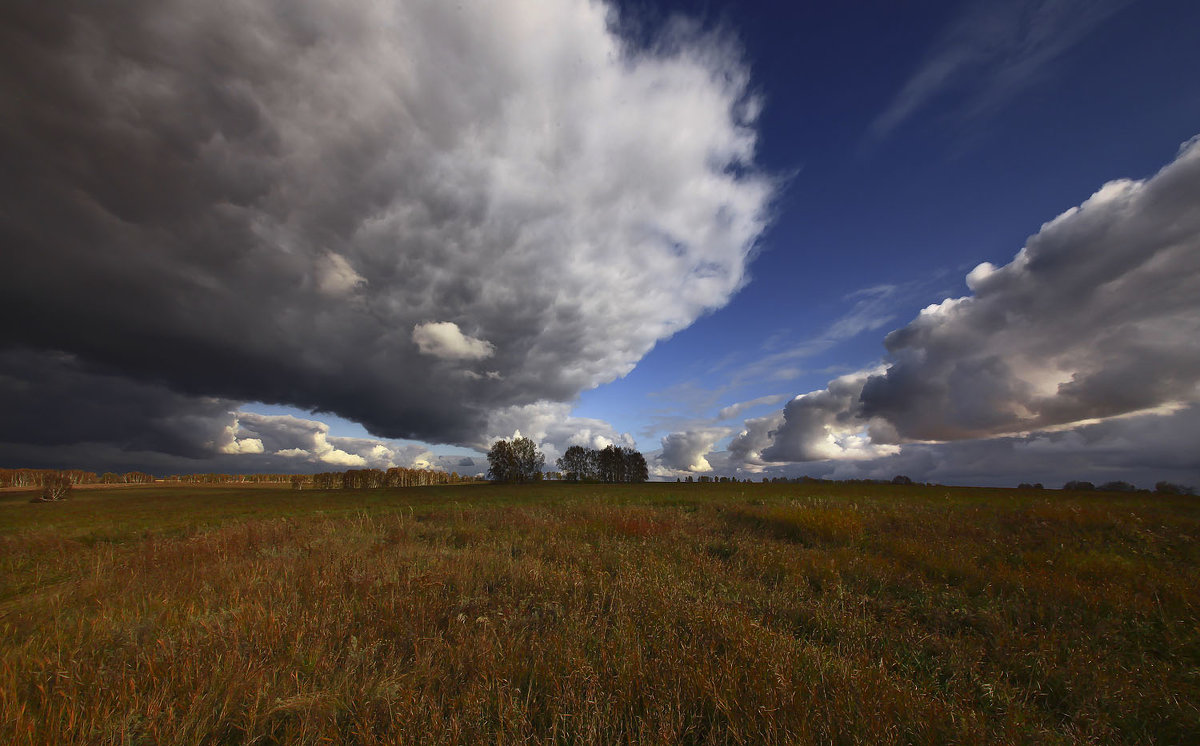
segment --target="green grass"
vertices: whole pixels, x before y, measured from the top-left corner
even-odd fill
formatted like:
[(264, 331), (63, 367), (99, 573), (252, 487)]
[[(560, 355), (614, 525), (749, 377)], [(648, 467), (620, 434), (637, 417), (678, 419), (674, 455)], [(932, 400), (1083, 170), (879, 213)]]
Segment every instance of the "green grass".
[(356, 492), (171, 487), (80, 491), (62, 504), (30, 504), (21, 493), (0, 494), (0, 742), (7, 743), (932, 743), (1200, 743), (1200, 501), (1194, 498), (857, 485), (541, 485), (519, 487), (451, 486)]

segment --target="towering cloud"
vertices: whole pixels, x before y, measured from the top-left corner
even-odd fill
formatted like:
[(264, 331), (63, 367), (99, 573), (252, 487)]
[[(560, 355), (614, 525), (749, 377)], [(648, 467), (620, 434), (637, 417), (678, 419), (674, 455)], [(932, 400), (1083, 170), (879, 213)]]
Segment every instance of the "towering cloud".
[(799, 396), (784, 407), (782, 420), (769, 436), (758, 421), (733, 443), (730, 450), (775, 462), (879, 456), (879, 448), (916, 441), (955, 441), (1076, 427), (1094, 421), (1146, 411), (1169, 412), (1200, 400), (1200, 138), (1182, 146), (1178, 157), (1153, 177), (1143, 181), (1121, 180), (1107, 183), (1088, 200), (1049, 222), (1003, 267), (981, 264), (966, 277), (972, 294), (930, 306), (906, 326), (886, 336), (887, 368), (839, 378), (823, 390)]
[[(14, 391), (28, 382), (14, 356), (64, 353), (116, 386), (147, 387), (195, 402), (257, 400), (335, 412), (385, 436), (471, 444), (488, 431), (493, 412), (569, 400), (582, 390), (625, 374), (656, 343), (727, 300), (744, 281), (746, 260), (763, 228), (772, 186), (753, 170), (756, 107), (736, 48), (675, 26), (650, 49), (633, 49), (614, 34), (610, 8), (588, 0), (387, 1), (375, 3), (133, 0), (115, 5), (70, 0), (62, 3), (5, 3), (0, 14), (0, 201), (0, 275), (9, 280), (0, 298), (0, 347), (10, 350), (0, 384)], [(244, 453), (260, 439), (235, 436), (211, 447)]]
[(723, 428), (705, 428), (703, 429), (672, 433), (661, 440), (661, 452), (657, 460), (669, 470), (698, 472), (709, 471), (713, 468), (707, 458), (714, 448), (717, 441), (729, 432)]

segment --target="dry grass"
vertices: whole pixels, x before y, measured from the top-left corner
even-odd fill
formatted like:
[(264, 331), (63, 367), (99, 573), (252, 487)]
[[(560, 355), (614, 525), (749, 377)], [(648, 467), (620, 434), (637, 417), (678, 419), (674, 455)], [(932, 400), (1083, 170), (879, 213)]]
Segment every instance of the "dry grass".
[(357, 493), (308, 493), (202, 489), (91, 491), (64, 504), (30, 505), (19, 496), (0, 498), (0, 742), (15, 743), (992, 743), (1200, 743), (1200, 500), (1184, 498), (850, 486), (673, 485), (448, 487)]

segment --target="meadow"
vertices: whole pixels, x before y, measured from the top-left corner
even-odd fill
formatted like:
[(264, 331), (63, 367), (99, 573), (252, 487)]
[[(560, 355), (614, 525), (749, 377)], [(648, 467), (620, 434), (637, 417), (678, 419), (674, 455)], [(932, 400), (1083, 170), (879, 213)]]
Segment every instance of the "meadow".
[(704, 484), (580, 485), (545, 483), (525, 486), (461, 485), (362, 491), (296, 491), (260, 488), (150, 487), (79, 490), (63, 503), (29, 504), (27, 493), (0, 493), (0, 742), (8, 744), (374, 743), (433, 744), (524, 743), (603, 744), (1200, 743), (1200, 499), (1192, 497), (877, 485)]

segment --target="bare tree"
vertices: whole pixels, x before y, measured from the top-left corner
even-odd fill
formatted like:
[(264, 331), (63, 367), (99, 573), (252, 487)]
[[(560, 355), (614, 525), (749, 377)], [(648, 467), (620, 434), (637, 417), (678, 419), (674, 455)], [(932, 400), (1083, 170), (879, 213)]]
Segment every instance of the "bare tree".
[(64, 474), (49, 475), (44, 479), (41, 492), (39, 497), (35, 498), (33, 502), (51, 502), (64, 500), (68, 498), (72, 490), (72, 483), (70, 478)]

